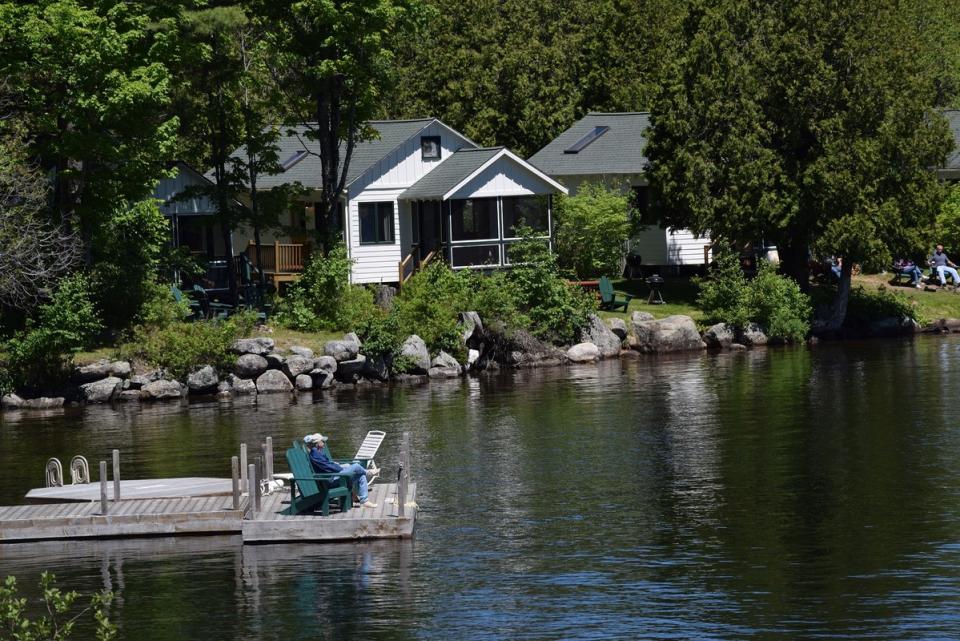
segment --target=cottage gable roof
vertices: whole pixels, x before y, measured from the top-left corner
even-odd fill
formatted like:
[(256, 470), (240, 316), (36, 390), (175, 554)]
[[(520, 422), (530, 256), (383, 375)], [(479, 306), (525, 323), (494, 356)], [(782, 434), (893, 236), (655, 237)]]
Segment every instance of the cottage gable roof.
[[(530, 158), (529, 162), (547, 174), (553, 176), (631, 174), (644, 173), (647, 160), (643, 153), (646, 144), (645, 131), (649, 125), (649, 112), (606, 113), (590, 112)], [(573, 154), (566, 150), (578, 149)]]
[(490, 148), (464, 149), (459, 150), (401, 194), (400, 198), (407, 199), (433, 200), (442, 199), (447, 192), (473, 174), (502, 151), (504, 147), (494, 147)]

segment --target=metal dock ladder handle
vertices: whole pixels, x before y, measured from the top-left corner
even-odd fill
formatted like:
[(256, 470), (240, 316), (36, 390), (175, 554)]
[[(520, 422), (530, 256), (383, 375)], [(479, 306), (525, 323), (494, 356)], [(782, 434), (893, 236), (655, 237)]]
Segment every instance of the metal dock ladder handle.
[(87, 459), (81, 455), (77, 455), (72, 458), (70, 464), (71, 484), (86, 484), (90, 483), (90, 473)]
[(47, 461), (45, 469), (46, 487), (62, 487), (63, 483), (63, 470), (61, 462), (56, 458), (51, 458)]

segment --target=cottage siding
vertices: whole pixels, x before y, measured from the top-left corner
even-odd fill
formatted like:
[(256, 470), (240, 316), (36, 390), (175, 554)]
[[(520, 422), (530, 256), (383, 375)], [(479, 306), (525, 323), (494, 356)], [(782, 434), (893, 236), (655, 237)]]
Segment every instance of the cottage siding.
[[(401, 259), (401, 239), (400, 218), (403, 213), (397, 209), (398, 197), (404, 188), (367, 190), (355, 195), (351, 194), (348, 207), (349, 215), (349, 230), (348, 237), (350, 257), (353, 261), (351, 283), (369, 283), (396, 282), (398, 278), (398, 266)], [(360, 239), (359, 202), (392, 202), (394, 206), (394, 243), (388, 244), (361, 245)]]
[[(475, 146), (463, 137), (437, 122), (433, 122), (418, 135), (414, 136), (376, 163), (351, 185), (351, 193), (359, 193), (371, 189), (408, 188), (447, 159), (459, 148), (471, 148)], [(422, 160), (420, 139), (425, 136), (440, 136), (442, 150), (440, 160)]]
[(689, 265), (704, 265), (704, 247), (711, 244), (710, 238), (698, 237), (690, 231), (685, 229), (667, 229), (665, 235), (668, 264), (672, 266)]
[(161, 201), (159, 208), (163, 216), (205, 216), (215, 214), (218, 210), (217, 205), (209, 198), (205, 196), (196, 196), (189, 199), (166, 202), (191, 187), (210, 187), (211, 183), (188, 167), (180, 164), (177, 173), (173, 178), (165, 178), (160, 180), (154, 191), (154, 197)]
[(449, 197), (455, 199), (507, 196), (519, 196), (556, 193), (554, 187), (540, 178), (510, 159), (504, 156), (496, 160)]

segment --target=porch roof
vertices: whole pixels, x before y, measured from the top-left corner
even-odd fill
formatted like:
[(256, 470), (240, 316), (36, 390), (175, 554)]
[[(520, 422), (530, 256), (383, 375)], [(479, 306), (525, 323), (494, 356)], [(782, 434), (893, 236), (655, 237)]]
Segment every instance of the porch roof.
[(504, 147), (491, 147), (493, 148), (463, 149), (457, 151), (401, 194), (400, 199), (417, 200), (443, 200), (447, 193), (466, 179), (503, 151)]

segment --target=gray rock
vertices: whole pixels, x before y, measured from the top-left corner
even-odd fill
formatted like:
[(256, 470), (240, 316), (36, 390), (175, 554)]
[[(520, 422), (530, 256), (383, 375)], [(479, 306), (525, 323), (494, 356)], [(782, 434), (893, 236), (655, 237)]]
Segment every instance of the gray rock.
[(72, 377), (73, 381), (80, 384), (93, 382), (109, 377), (111, 373), (113, 363), (107, 359), (101, 359), (96, 362), (86, 365), (78, 367), (75, 371)]
[(387, 312), (391, 311), (397, 293), (397, 289), (391, 286), (380, 284), (374, 289), (374, 301), (377, 307)]
[(298, 374), (295, 379), (295, 386), (297, 390), (302, 391), (307, 391), (313, 389), (314, 385), (314, 379), (308, 374)]
[(246, 354), (239, 356), (234, 367), (234, 372), (239, 376), (243, 378), (256, 378), (270, 367), (267, 359), (260, 355), (254, 354)]
[(390, 364), (387, 358), (380, 356), (375, 358), (367, 358), (362, 372), (363, 378), (384, 382), (389, 380), (390, 374)]
[(409, 367), (403, 370), (403, 373), (426, 374), (430, 367), (430, 356), (424, 341), (418, 335), (410, 335), (404, 342), (401, 347), (400, 356), (404, 357), (409, 363)]
[(356, 383), (362, 375), (367, 360), (365, 356), (361, 354), (354, 359), (339, 361), (337, 369), (334, 375), (337, 381), (344, 383)]
[(309, 373), (313, 380), (313, 384), (315, 388), (325, 389), (331, 387), (334, 382), (334, 377), (332, 372), (320, 368), (316, 368)]
[(480, 354), (479, 350), (475, 349), (468, 349), (468, 357), (467, 361), (468, 367), (473, 367), (474, 364), (478, 362), (480, 358)]
[(341, 340), (333, 340), (324, 344), (324, 354), (335, 359), (338, 363), (344, 361), (355, 359), (359, 352), (359, 344), (353, 342)]
[(130, 363), (126, 361), (113, 361), (110, 366), (110, 375), (121, 378), (126, 378), (130, 376), (132, 369)]
[(265, 358), (268, 364), (268, 369), (281, 370), (285, 359), (282, 354), (273, 352), (266, 355)]
[(267, 393), (273, 393), (290, 392), (294, 389), (291, 382), (285, 374), (279, 370), (271, 369), (260, 375), (256, 380), (256, 386), (258, 393), (262, 394)]
[(735, 328), (729, 324), (723, 323), (718, 323), (707, 329), (703, 336), (704, 341), (708, 347), (728, 349), (734, 341), (736, 337)]
[[(523, 330), (515, 330), (507, 341), (506, 358), (502, 358), (502, 364), (510, 365), (519, 368), (529, 368), (555, 366), (568, 362), (563, 351), (540, 340), (527, 331)], [(490, 370), (490, 360), (483, 354), (481, 360), (484, 365), (483, 369)]]
[(178, 381), (159, 379), (161, 380), (152, 381), (143, 386), (141, 390), (145, 398), (150, 398), (159, 400), (177, 398), (181, 397), (184, 389)]
[(601, 352), (598, 346), (591, 342), (582, 342), (569, 348), (566, 353), (567, 358), (573, 362), (580, 363), (597, 361), (600, 358)]
[(356, 333), (351, 332), (344, 335), (343, 340), (347, 342), (352, 343), (356, 345), (358, 349), (363, 345), (359, 337)]
[(306, 374), (314, 368), (314, 363), (313, 359), (298, 355), (294, 355), (285, 359), (282, 370), (292, 381), (302, 374)]
[(209, 394), (216, 391), (219, 380), (216, 370), (210, 364), (199, 368), (188, 374), (186, 383), (190, 393), (197, 394)]
[(628, 334), (628, 328), (626, 322), (620, 318), (610, 318), (608, 322), (610, 329), (621, 341), (625, 340)]
[(251, 379), (245, 379), (231, 374), (227, 377), (226, 381), (230, 386), (232, 393), (238, 395), (249, 395), (257, 393), (256, 383)]
[(474, 346), (476, 342), (482, 339), (483, 325), (480, 317), (478, 313), (473, 311), (459, 312), (459, 321), (461, 326), (464, 343), (469, 346)]
[(25, 400), (15, 393), (9, 393), (0, 397), (0, 407), (7, 409), (17, 409), (21, 407)]
[(587, 343), (593, 343), (599, 350), (600, 358), (607, 358), (618, 356), (621, 348), (622, 341), (597, 315), (591, 314), (588, 318), (588, 325), (581, 330), (581, 340)]
[(893, 316), (878, 319), (868, 323), (865, 329), (866, 335), (874, 337), (890, 337), (908, 335), (913, 334), (920, 331), (920, 326), (912, 318), (905, 316), (899, 317)]
[(85, 400), (89, 403), (102, 403), (109, 402), (122, 388), (122, 379), (115, 377), (108, 377), (101, 380), (81, 385), (80, 390)]
[(121, 402), (139, 402), (143, 400), (144, 396), (144, 392), (139, 389), (129, 389), (120, 392), (115, 399)]
[(761, 346), (765, 345), (769, 342), (769, 338), (766, 334), (764, 328), (755, 323), (749, 323), (743, 328), (737, 331), (736, 342), (740, 343), (746, 346)]
[(292, 354), (303, 357), (309, 359), (314, 359), (314, 354), (313, 350), (307, 347), (301, 346), (292, 346), (288, 349)]
[(442, 351), (432, 360), (428, 375), (432, 378), (454, 378), (459, 377), (462, 373), (462, 368), (459, 362), (451, 355)]
[(264, 337), (252, 338), (240, 339), (234, 342), (231, 346), (231, 351), (238, 354), (254, 354), (264, 356), (274, 351), (275, 343), (273, 339)]
[(154, 381), (161, 380), (163, 377), (163, 373), (159, 370), (153, 370), (143, 374), (138, 374), (133, 376), (128, 379), (130, 389), (140, 389), (147, 384)]
[(218, 396), (228, 395), (232, 394), (232, 387), (229, 381), (225, 380), (221, 380), (217, 386), (217, 392)]
[(314, 362), (314, 368), (317, 369), (323, 370), (330, 374), (336, 371), (337, 367), (337, 362), (335, 358), (331, 356), (324, 355), (317, 358)]
[(744, 344), (738, 343), (735, 342), (730, 345), (730, 349), (733, 351), (744, 351), (748, 349)]
[(637, 341), (637, 350), (648, 353), (658, 353), (693, 350), (705, 349), (706, 345), (701, 339), (700, 335), (692, 318), (681, 315), (675, 315), (659, 320), (633, 321), (633, 328)]
[(51, 409), (62, 408), (65, 402), (65, 397), (41, 397), (26, 399), (12, 393), (3, 396), (0, 400), (0, 407), (8, 409)]
[(648, 321), (656, 319), (653, 314), (649, 312), (643, 311), (634, 311), (631, 316), (631, 323), (634, 323)]

